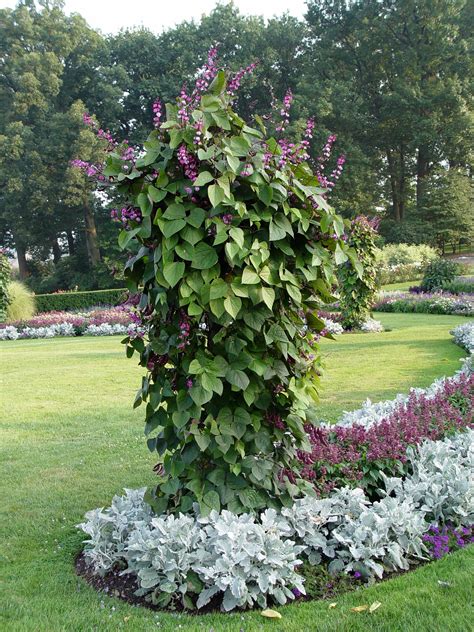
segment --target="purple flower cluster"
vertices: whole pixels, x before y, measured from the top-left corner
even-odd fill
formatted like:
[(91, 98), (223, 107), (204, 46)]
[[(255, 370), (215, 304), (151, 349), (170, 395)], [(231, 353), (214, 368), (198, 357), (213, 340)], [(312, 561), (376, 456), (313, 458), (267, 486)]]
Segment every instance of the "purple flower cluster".
[(200, 146), (202, 143), (203, 119), (196, 121), (194, 124), (195, 133), (193, 141), (193, 144)]
[(105, 178), (102, 173), (102, 166), (91, 163), (79, 159), (75, 159), (69, 162), (72, 167), (81, 169), (88, 177), (94, 177), (104, 182)]
[(185, 126), (190, 120), (190, 108), (192, 101), (191, 97), (187, 94), (185, 86), (183, 87), (177, 100), (178, 108), (178, 118), (181, 123)]
[(110, 145), (114, 146), (117, 144), (116, 143), (112, 135), (109, 130), (98, 129), (97, 132), (97, 136), (102, 139), (107, 141)]
[(313, 134), (315, 125), (314, 117), (310, 117), (307, 121), (303, 139), (301, 142), (301, 146), (303, 150), (301, 155), (303, 160), (308, 160), (310, 156), (309, 155), (310, 140), (313, 138)]
[(128, 145), (128, 141), (124, 141), (123, 145), (124, 145), (122, 150), (121, 153), (121, 157), (123, 161), (129, 161), (134, 163), (135, 161), (135, 152), (134, 148)]
[(466, 545), (474, 542), (474, 524), (466, 527), (455, 528), (450, 522), (440, 527), (436, 525), (431, 525), (427, 533), (424, 534), (422, 538), (429, 551), (430, 555), (435, 559), (439, 559), (453, 550), (460, 548), (464, 548)]
[(283, 100), (283, 105), (280, 111), (281, 118), (282, 118), (281, 122), (277, 125), (277, 131), (284, 131), (289, 123), (290, 115), (290, 111), (293, 100), (293, 95), (291, 89), (288, 89)]
[(198, 163), (197, 159), (188, 149), (184, 143), (179, 148), (177, 153), (177, 157), (178, 161), (183, 167), (184, 173), (186, 177), (193, 181), (197, 178), (198, 174)]
[(155, 128), (159, 128), (161, 123), (162, 113), (162, 104), (160, 100), (156, 99), (153, 103), (152, 107), (153, 113), (153, 124)]
[(331, 134), (328, 137), (321, 153), (317, 160), (317, 165), (316, 174), (321, 186), (330, 189), (334, 188), (336, 182), (339, 178), (341, 176), (346, 159), (345, 155), (340, 155), (337, 160), (336, 166), (329, 177), (324, 174), (324, 170), (332, 152), (333, 146), (337, 139), (337, 135)]
[(285, 430), (286, 427), (280, 414), (279, 414), (275, 411), (267, 411), (265, 415), (265, 418), (267, 422), (273, 425), (278, 429), (283, 430)]
[(229, 225), (232, 224), (233, 216), (233, 215), (229, 213), (222, 215), (222, 220), (225, 225)]
[(121, 222), (124, 228), (127, 230), (131, 229), (133, 226), (132, 222), (135, 223), (141, 223), (142, 219), (143, 219), (141, 209), (129, 206), (121, 209), (112, 209), (110, 213), (112, 220), (117, 222)]
[(181, 310), (180, 314), (178, 328), (179, 326), (179, 333), (178, 337), (180, 341), (177, 346), (178, 351), (183, 351), (190, 343), (190, 337), (191, 323), (185, 311)]
[(397, 464), (403, 465), (407, 460), (406, 452), (409, 446), (416, 446), (426, 439), (437, 440), (457, 431), (473, 426), (474, 388), (474, 375), (461, 374), (455, 378), (445, 380), (442, 386), (432, 398), (423, 393), (412, 392), (407, 401), (397, 406), (392, 413), (378, 423), (367, 428), (359, 423), (349, 427), (337, 426), (330, 428), (306, 427), (312, 448), (311, 452), (299, 451), (298, 457), (303, 466), (302, 475), (309, 480), (313, 480), (317, 489), (326, 492), (341, 482), (359, 482), (371, 467), (380, 470), (385, 468), (390, 472), (397, 469)]
[(343, 168), (346, 161), (346, 157), (344, 155), (340, 155), (337, 160), (336, 168), (331, 173), (327, 182), (327, 187), (330, 189), (334, 188), (336, 182), (342, 174)]
[(211, 47), (208, 52), (207, 62), (202, 69), (200, 75), (196, 81), (194, 92), (193, 91), (194, 100), (196, 100), (199, 95), (205, 92), (216, 75), (218, 70), (217, 63), (217, 47)]
[(251, 164), (250, 163), (246, 163), (244, 166), (244, 167), (241, 172), (241, 176), (243, 177), (247, 177), (251, 175), (253, 171), (253, 168)]
[(244, 68), (242, 68), (229, 80), (227, 88), (227, 93), (233, 97), (240, 87), (241, 82), (244, 76), (248, 74), (251, 74), (258, 64), (256, 62), (251, 64)]

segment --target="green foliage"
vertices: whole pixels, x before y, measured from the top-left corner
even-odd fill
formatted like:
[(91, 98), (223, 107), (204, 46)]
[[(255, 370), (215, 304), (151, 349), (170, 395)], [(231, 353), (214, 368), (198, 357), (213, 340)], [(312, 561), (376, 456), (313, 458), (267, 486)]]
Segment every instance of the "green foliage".
[(455, 294), (471, 293), (474, 294), (474, 277), (468, 277), (464, 278), (462, 277), (458, 277), (451, 281), (443, 283), (443, 291)]
[(51, 294), (40, 294), (35, 296), (37, 311), (39, 312), (76, 310), (87, 309), (96, 306), (111, 306), (116, 305), (123, 301), (126, 296), (126, 290), (123, 288), (115, 289), (81, 292), (62, 292)]
[[(28, 286), (37, 294), (49, 294), (59, 291), (89, 291), (115, 289), (123, 287), (125, 281), (116, 276), (112, 277), (111, 267), (118, 262), (101, 262), (93, 267), (89, 265), (85, 251), (71, 256), (65, 256), (56, 264), (51, 260), (45, 263), (36, 259), (30, 259), (28, 263), (31, 274), (27, 281)], [(114, 237), (116, 242), (116, 230), (114, 230)]]
[(342, 314), (342, 324), (345, 329), (355, 329), (360, 327), (368, 318), (375, 300), (377, 287), (376, 240), (376, 231), (375, 224), (362, 215), (351, 222), (351, 228), (348, 240), (348, 244), (356, 254), (355, 266), (353, 260), (347, 261), (339, 270), (338, 276), (340, 284), (340, 306)]
[(9, 322), (13, 322), (23, 320), (27, 320), (33, 317), (36, 311), (35, 298), (32, 292), (22, 283), (17, 281), (12, 281), (8, 287), (8, 292), (10, 299), (7, 309), (6, 320)]
[(429, 263), (439, 257), (436, 249), (423, 243), (418, 245), (403, 243), (398, 244), (389, 244), (378, 250), (376, 254), (377, 262), (377, 280), (380, 285), (410, 281), (421, 279), (426, 268)]
[(0, 322), (5, 322), (7, 310), (10, 300), (9, 287), (11, 276), (11, 268), (7, 256), (0, 249)]
[[(81, 289), (88, 289), (82, 264), (88, 259), (91, 269), (97, 270), (100, 260), (115, 264), (115, 254), (110, 238), (111, 225), (101, 201), (94, 200), (88, 180), (67, 165), (74, 155), (97, 161), (97, 145), (89, 130), (80, 129), (79, 120), (84, 108), (96, 113), (105, 128), (109, 127), (118, 140), (128, 137), (133, 145), (140, 139), (152, 116), (152, 103), (157, 96), (167, 100), (179, 90), (183, 81), (193, 81), (196, 64), (208, 47), (218, 40), (220, 56), (236, 71), (258, 58), (261, 62), (248, 80), (249, 94), (237, 96), (236, 110), (242, 115), (270, 113), (273, 96), (281, 99), (289, 86), (295, 95), (294, 107), (297, 118), (291, 129), (300, 130), (308, 113), (315, 114), (318, 121), (311, 148), (322, 146), (329, 132), (338, 134), (337, 149), (348, 156), (347, 169), (331, 195), (334, 206), (347, 218), (377, 207), (385, 217), (380, 231), (388, 241), (427, 242), (450, 247), (473, 232), (469, 184), (470, 121), (472, 12), (467, 0), (406, 0), (402, 2), (334, 2), (330, 0), (310, 0), (304, 21), (285, 15), (266, 21), (259, 17), (242, 15), (232, 3), (220, 5), (197, 21), (185, 22), (157, 35), (146, 29), (124, 31), (107, 38), (92, 30), (78, 14), (66, 15), (59, 2), (22, 2), (14, 9), (1, 9), (3, 82), (0, 86), (0, 184), (2, 188), (0, 223), (3, 244), (17, 248), (22, 279), (36, 275), (30, 264), (32, 258), (49, 263), (53, 251), (55, 267), (63, 256), (84, 253), (84, 257), (68, 260)], [(43, 292), (65, 288), (52, 273)]]
[[(164, 475), (149, 500), (157, 511), (188, 511), (197, 500), (203, 513), (226, 507), (236, 513), (289, 503), (304, 483), (293, 478), (296, 450), (308, 442), (304, 428), (317, 396), (320, 359), (312, 332), (322, 331), (325, 324), (313, 315), (319, 305), (332, 299), (330, 289), (335, 280), (335, 264), (355, 255), (342, 241), (343, 221), (328, 205), (308, 164), (281, 161), (281, 150), (276, 140), (249, 126), (233, 110), (222, 71), (191, 112), (191, 120), (202, 123), (202, 143), (194, 146), (195, 129), (192, 124), (179, 123), (175, 106), (167, 105), (167, 122), (149, 135), (143, 156), (132, 173), (121, 172), (122, 165), (111, 156), (105, 172), (116, 178), (118, 192), (131, 206), (140, 206), (144, 219), (139, 223), (132, 221), (118, 236), (122, 247), (132, 251), (124, 273), (132, 292), (142, 287), (141, 308), (149, 339), (126, 339), (128, 355), (140, 354), (140, 364), (148, 369), (134, 404), (146, 403), (146, 432), (149, 450), (157, 452), (163, 460)], [(183, 158), (200, 173), (191, 180), (183, 174)]]
[(425, 291), (430, 291), (443, 289), (443, 286), (453, 281), (459, 272), (459, 266), (454, 262), (447, 259), (440, 259), (433, 260), (426, 269), (421, 286)]
[(420, 206), (421, 217), (424, 221), (426, 239), (437, 245), (444, 255), (448, 245), (453, 245), (453, 250), (459, 244), (461, 239), (465, 239), (467, 243), (473, 242), (474, 234), (474, 215), (472, 211), (474, 199), (471, 173), (466, 170), (452, 168), (448, 171), (442, 169), (432, 175), (426, 184)]

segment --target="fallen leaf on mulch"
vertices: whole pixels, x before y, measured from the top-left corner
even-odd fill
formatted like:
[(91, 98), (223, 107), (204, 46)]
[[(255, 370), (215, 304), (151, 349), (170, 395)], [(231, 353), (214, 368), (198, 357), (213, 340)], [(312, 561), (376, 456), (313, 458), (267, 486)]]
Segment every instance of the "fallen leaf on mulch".
[(278, 612), (274, 610), (268, 609), (261, 611), (261, 615), (268, 618), (281, 619), (282, 615)]

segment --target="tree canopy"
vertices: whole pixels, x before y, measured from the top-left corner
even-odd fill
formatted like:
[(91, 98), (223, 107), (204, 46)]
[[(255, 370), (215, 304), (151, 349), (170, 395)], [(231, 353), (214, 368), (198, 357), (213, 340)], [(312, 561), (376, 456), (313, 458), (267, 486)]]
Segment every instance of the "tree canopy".
[[(66, 15), (60, 0), (21, 0), (15, 9), (1, 9), (0, 132), (0, 234), (2, 245), (17, 250), (21, 276), (29, 276), (39, 289), (78, 283), (95, 287), (111, 284), (107, 271), (120, 255), (114, 247), (108, 209), (116, 200), (94, 194), (88, 179), (70, 169), (70, 161), (86, 152), (90, 160), (99, 148), (80, 124), (85, 110), (118, 139), (137, 144), (153, 118), (152, 103), (158, 98), (167, 101), (195, 79), (195, 67), (204, 61), (208, 48), (217, 43), (221, 60), (233, 71), (257, 61), (257, 67), (247, 81), (247, 89), (236, 99), (235, 108), (245, 119), (254, 113), (261, 115), (269, 129), (288, 89), (292, 89), (295, 120), (291, 125), (294, 132), (300, 132), (309, 113), (317, 115), (310, 153), (316, 157), (329, 134), (337, 135), (337, 153), (347, 155), (346, 169), (332, 200), (343, 215), (353, 218), (362, 213), (382, 218), (380, 233), (390, 241), (405, 239), (439, 245), (472, 238), (471, 182), (472, 140), (472, 54), (473, 10), (468, 0), (310, 0), (304, 21), (285, 15), (267, 21), (259, 17), (242, 15), (232, 3), (220, 5), (198, 21), (188, 21), (157, 35), (143, 27), (106, 37), (90, 28), (80, 15)], [(67, 261), (71, 275), (58, 274)]]

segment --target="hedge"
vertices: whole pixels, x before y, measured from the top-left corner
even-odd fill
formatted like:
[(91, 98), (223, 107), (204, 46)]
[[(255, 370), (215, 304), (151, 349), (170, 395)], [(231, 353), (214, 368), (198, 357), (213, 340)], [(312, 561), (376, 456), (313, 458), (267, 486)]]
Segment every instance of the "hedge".
[(84, 309), (96, 306), (103, 305), (111, 306), (119, 304), (125, 297), (126, 289), (124, 288), (113, 289), (92, 291), (74, 292), (65, 292), (50, 294), (40, 294), (35, 296), (37, 309), (37, 312), (60, 311), (64, 311), (78, 309)]

